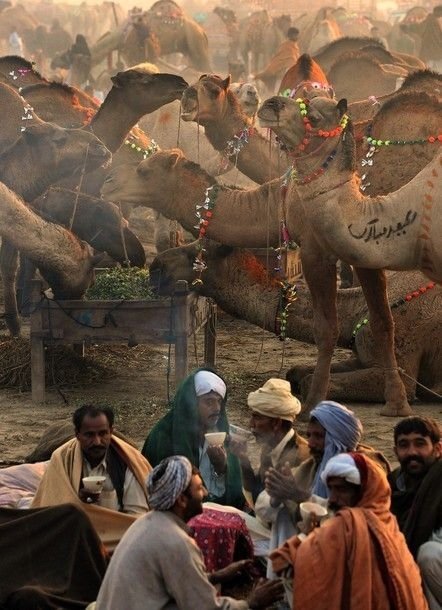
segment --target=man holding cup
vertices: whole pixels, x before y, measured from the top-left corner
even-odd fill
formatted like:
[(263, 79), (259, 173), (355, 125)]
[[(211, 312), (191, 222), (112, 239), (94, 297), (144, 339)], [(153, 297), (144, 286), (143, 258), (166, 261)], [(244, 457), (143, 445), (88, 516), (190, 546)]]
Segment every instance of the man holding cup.
[(87, 512), (103, 541), (109, 548), (113, 548), (129, 525), (133, 522), (135, 517), (145, 513), (149, 510), (145, 479), (151, 468), (147, 461), (136, 448), (113, 434), (114, 413), (109, 407), (97, 407), (85, 404), (74, 412), (73, 417), (76, 438), (68, 441), (54, 452), (35, 496), (32, 507), (51, 506), (68, 502), (77, 504)]

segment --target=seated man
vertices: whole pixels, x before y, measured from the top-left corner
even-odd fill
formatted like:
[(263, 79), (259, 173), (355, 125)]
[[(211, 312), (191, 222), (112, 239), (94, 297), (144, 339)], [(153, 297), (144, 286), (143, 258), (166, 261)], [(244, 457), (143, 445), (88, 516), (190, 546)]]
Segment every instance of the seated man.
[(146, 610), (179, 609), (215, 610), (246, 610), (250, 608), (264, 608), (282, 597), (282, 587), (280, 582), (273, 582), (257, 585), (247, 602), (217, 595), (217, 591), (210, 582), (205, 571), (201, 553), (188, 533), (186, 522), (203, 511), (202, 502), (208, 493), (197, 470), (184, 456), (170, 456), (159, 463), (149, 475), (147, 485), (152, 511), (137, 521), (126, 534), (115, 552), (98, 595), (96, 610)]
[(402, 420), (394, 427), (394, 449), (400, 466), (389, 475), (389, 480), (392, 491), (392, 501), (391, 510), (396, 517), (411, 552), (417, 561), (421, 570), (425, 592), (430, 610), (440, 610), (442, 606), (442, 478), (441, 441), (440, 428), (436, 421), (424, 417), (412, 416)]
[(264, 483), (265, 473), (269, 467), (280, 468), (287, 462), (293, 467), (297, 466), (307, 458), (309, 454), (307, 442), (293, 429), (293, 422), (301, 409), (301, 405), (297, 398), (291, 394), (290, 383), (286, 380), (274, 378), (269, 380), (260, 388), (254, 392), (249, 393), (247, 401), (248, 406), (251, 411), (250, 422), (250, 428), (257, 441), (262, 447), (260, 458), (259, 471), (255, 474), (250, 462), (247, 452), (247, 443), (231, 441), (230, 447), (232, 452), (236, 454), (240, 461), (244, 489), (249, 492), (254, 502), (258, 496), (264, 489)]
[[(73, 416), (76, 438), (69, 441), (54, 451), (33, 502), (32, 507), (49, 506), (69, 502), (79, 505), (86, 511), (106, 546), (113, 548), (129, 525), (140, 515), (149, 510), (144, 481), (151, 468), (147, 461), (136, 448), (112, 434), (113, 429), (114, 415), (111, 409), (85, 405), (76, 410)], [(102, 493), (96, 496), (84, 489), (82, 479), (86, 476), (102, 475), (106, 477)]]
[(292, 582), (292, 593), (289, 600), (295, 610), (307, 609), (322, 610), (366, 610), (370, 608), (394, 610), (427, 610), (428, 606), (423, 594), (419, 571), (390, 511), (390, 490), (385, 473), (376, 463), (359, 453), (335, 455), (327, 464), (321, 474), (321, 480), (328, 487), (329, 507), (336, 515), (316, 528), (302, 541), (296, 536), (289, 540), (271, 556), (275, 573), (286, 575)]
[(238, 458), (227, 449), (225, 443), (219, 446), (208, 446), (205, 433), (220, 431), (228, 433), (229, 429), (226, 411), (227, 392), (225, 383), (221, 377), (213, 372), (210, 368), (205, 367), (197, 370), (188, 376), (180, 385), (175, 395), (171, 409), (152, 429), (145, 442), (142, 452), (154, 467), (164, 458), (173, 455), (183, 455), (189, 459), (193, 465), (199, 468), (206, 487), (209, 493), (208, 500), (224, 505), (230, 505), (242, 509), (246, 503), (242, 491), (241, 473)]
[[(265, 491), (260, 494), (255, 507), (256, 513), (262, 520), (273, 523), (270, 551), (296, 532), (296, 525), (299, 519), (299, 504), (314, 495), (316, 501), (327, 498), (328, 491), (321, 479), (321, 474), (328, 460), (338, 453), (357, 450), (366, 452), (382, 463), (388, 471), (388, 464), (383, 456), (359, 444), (362, 433), (362, 424), (352, 411), (334, 401), (322, 401), (311, 411), (307, 431), (307, 440), (311, 456), (295, 469), (290, 469), (289, 463), (279, 469), (271, 468), (267, 471), (265, 478)], [(282, 524), (278, 513), (283, 510), (288, 517)], [(267, 574), (271, 576), (270, 565)]]

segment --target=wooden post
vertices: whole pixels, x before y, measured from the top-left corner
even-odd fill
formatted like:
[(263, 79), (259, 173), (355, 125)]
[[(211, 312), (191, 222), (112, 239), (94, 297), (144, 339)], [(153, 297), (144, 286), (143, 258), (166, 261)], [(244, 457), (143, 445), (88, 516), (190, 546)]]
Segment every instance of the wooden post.
[(30, 334), (31, 356), (31, 378), (32, 398), (33, 402), (39, 404), (45, 402), (45, 358), (43, 334), (42, 309), (38, 304), (41, 300), (42, 284), (41, 280), (32, 280), (31, 283), (31, 330)]
[(175, 347), (175, 380), (177, 384), (188, 375), (188, 341), (189, 311), (188, 302), (189, 296), (188, 283), (184, 280), (179, 280), (176, 284), (173, 301), (175, 310), (173, 313), (174, 325), (174, 332), (176, 340)]
[(204, 357), (205, 363), (215, 366), (216, 362), (216, 339), (217, 327), (216, 329), (217, 321), (217, 307), (215, 303), (209, 301), (209, 313), (204, 328)]

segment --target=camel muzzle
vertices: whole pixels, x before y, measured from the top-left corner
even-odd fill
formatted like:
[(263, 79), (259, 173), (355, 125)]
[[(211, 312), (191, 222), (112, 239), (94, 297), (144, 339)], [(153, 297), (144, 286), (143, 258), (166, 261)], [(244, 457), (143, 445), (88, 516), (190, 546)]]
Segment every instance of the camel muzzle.
[(264, 124), (270, 123), (274, 123), (279, 121), (280, 113), (284, 109), (285, 105), (283, 100), (279, 97), (274, 97), (266, 100), (258, 110), (257, 115), (260, 121), (262, 126), (267, 126)]

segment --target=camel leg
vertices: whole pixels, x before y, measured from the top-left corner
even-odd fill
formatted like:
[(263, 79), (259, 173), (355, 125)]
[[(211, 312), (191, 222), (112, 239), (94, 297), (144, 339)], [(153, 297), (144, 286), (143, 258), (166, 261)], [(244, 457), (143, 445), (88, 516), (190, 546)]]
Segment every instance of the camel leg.
[(381, 415), (390, 416), (406, 416), (412, 414), (412, 410), (408, 402), (405, 387), (399, 374), (394, 348), (394, 323), (387, 297), (385, 272), (381, 270), (364, 269), (358, 268), (357, 272), (369, 311), (371, 331), (374, 339), (374, 343), (377, 348), (377, 360), (384, 371), (385, 387), (384, 393), (385, 405), (381, 411)]
[(318, 256), (317, 252), (309, 251), (305, 248), (301, 253), (303, 273), (311, 294), (314, 316), (313, 321), (314, 325), (313, 329), (315, 342), (318, 350), (318, 359), (312, 377), (312, 382), (304, 406), (306, 414), (327, 396), (331, 362), (338, 335), (338, 326), (336, 296), (336, 265), (328, 263)]
[(20, 336), (20, 327), (15, 288), (15, 284), (18, 265), (18, 252), (14, 246), (3, 238), (0, 251), (0, 267), (2, 278), (4, 295), (5, 321), (9, 331), (12, 336)]
[[(350, 371), (331, 373), (330, 378), (328, 396), (332, 400), (348, 402), (373, 402), (378, 403), (384, 401), (384, 389), (385, 383), (383, 371), (378, 367), (369, 367), (369, 368)], [(308, 391), (311, 381), (311, 376), (302, 378), (299, 388), (301, 396), (306, 395)], [(416, 384), (409, 379), (406, 383), (407, 394), (410, 400), (415, 399), (415, 392)]]
[[(291, 383), (291, 390), (293, 394), (302, 394), (301, 389), (301, 384), (304, 378), (310, 377), (310, 381), (316, 365), (312, 363), (313, 364), (298, 365), (290, 369), (286, 373), (286, 379)], [(330, 370), (332, 374), (336, 372), (354, 371), (360, 368), (360, 363), (357, 358), (350, 358), (340, 362), (331, 363)]]

